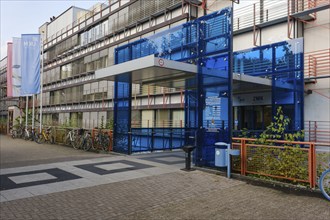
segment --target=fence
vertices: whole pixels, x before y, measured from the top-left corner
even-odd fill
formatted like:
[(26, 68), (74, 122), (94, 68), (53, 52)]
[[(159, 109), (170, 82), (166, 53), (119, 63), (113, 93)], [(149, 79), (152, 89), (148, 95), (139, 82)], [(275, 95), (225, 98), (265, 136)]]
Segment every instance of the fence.
[(233, 138), (233, 148), (240, 149), (241, 155), (239, 160), (234, 160), (233, 169), (240, 171), (241, 175), (251, 174), (289, 181), (304, 183), (309, 183), (310, 187), (314, 189), (316, 182), (316, 157), (315, 144), (310, 142), (294, 142), (270, 140), (263, 144), (255, 143), (258, 139), (237, 138)]

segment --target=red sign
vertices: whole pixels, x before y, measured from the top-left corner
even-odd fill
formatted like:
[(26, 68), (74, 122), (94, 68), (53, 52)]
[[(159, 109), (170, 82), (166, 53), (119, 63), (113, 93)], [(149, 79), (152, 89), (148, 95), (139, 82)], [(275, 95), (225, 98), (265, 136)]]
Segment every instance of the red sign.
[(158, 62), (159, 66), (162, 67), (164, 66), (164, 60), (163, 59), (159, 59)]

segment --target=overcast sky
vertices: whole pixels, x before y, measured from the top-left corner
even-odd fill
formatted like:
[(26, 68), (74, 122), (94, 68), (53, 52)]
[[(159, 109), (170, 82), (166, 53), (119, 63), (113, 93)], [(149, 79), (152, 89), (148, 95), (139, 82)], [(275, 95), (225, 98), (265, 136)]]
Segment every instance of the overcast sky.
[(6, 56), (6, 48), (7, 42), (11, 42), (13, 37), (19, 37), (24, 34), (38, 33), (38, 28), (47, 21), (49, 21), (50, 16), (58, 16), (67, 9), (72, 6), (76, 6), (82, 8), (88, 9), (92, 7), (95, 3), (101, 2), (102, 3), (107, 1), (103, 0), (19, 0), (0, 0), (0, 16), (1, 50), (1, 59)]

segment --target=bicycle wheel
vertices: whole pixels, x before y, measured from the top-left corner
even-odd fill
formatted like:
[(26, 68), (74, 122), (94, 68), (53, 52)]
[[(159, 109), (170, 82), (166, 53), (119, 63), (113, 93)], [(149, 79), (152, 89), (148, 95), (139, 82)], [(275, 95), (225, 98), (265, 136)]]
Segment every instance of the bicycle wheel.
[(81, 138), (77, 136), (76, 136), (74, 140), (72, 141), (72, 145), (74, 149), (79, 149), (81, 147), (82, 141), (81, 143)]
[(319, 180), (319, 186), (322, 193), (325, 197), (327, 199), (330, 201), (330, 169), (329, 169), (325, 171), (324, 171), (321, 176)]
[(16, 137), (19, 138), (23, 138), (23, 133), (21, 129), (20, 129), (16, 131)]
[(110, 137), (108, 135), (104, 135), (102, 143), (102, 147), (103, 151), (107, 152), (109, 149), (110, 141)]
[(29, 138), (29, 134), (26, 130), (24, 133), (24, 140), (29, 140), (30, 136)]
[(51, 144), (55, 144), (55, 138), (52, 134), (50, 137), (50, 142)]
[(35, 134), (35, 139), (34, 139), (36, 143), (41, 144), (41, 140), (43, 135), (41, 134)]
[(91, 149), (93, 150), (97, 150), (99, 146), (99, 141), (97, 137), (94, 137), (92, 141)]
[(17, 133), (16, 130), (13, 130), (11, 133), (12, 138), (15, 139), (17, 137)]
[(83, 143), (82, 148), (84, 151), (89, 151), (92, 147), (92, 140), (89, 136), (89, 138), (84, 139)]
[(66, 136), (64, 140), (64, 145), (69, 146), (73, 145), (72, 144), (69, 136)]

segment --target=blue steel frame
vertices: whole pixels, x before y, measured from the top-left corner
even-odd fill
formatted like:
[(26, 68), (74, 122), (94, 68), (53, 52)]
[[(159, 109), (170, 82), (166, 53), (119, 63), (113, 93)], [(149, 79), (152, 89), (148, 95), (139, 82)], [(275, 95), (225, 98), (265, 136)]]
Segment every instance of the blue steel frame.
[[(137, 129), (135, 128), (123, 129), (132, 134), (125, 136), (124, 141), (115, 135), (114, 139), (119, 138), (115, 143), (128, 143), (128, 149), (115, 145), (113, 149), (128, 153), (142, 151), (150, 151), (160, 149), (170, 149), (174, 147), (182, 147), (182, 142), (179, 137), (184, 137), (184, 144), (189, 144), (198, 145), (194, 156), (196, 165), (214, 165), (214, 143), (220, 141), (231, 142), (231, 130), (232, 106), (231, 101), (232, 67), (232, 8), (226, 8), (219, 11), (199, 18), (195, 20), (170, 29), (147, 38), (142, 39), (120, 47), (116, 48), (115, 53), (115, 63), (117, 64), (153, 54), (157, 57), (195, 64), (198, 66), (198, 73), (195, 79), (186, 81), (185, 102), (185, 126), (184, 131), (179, 128), (171, 128), (168, 134), (165, 135), (169, 128), (145, 128)], [(208, 124), (204, 121), (205, 115), (210, 115), (210, 110), (214, 107), (218, 107), (226, 117), (218, 120), (218, 116), (213, 116), (215, 117), (212, 129), (207, 128)], [(117, 128), (120, 119), (115, 112), (114, 122), (115, 126), (114, 133), (118, 130), (124, 131)], [(115, 96), (115, 104), (119, 106), (119, 103), (123, 102), (122, 98)], [(115, 90), (119, 94), (119, 89), (115, 83)], [(223, 60), (220, 62), (215, 62), (215, 60)], [(120, 110), (116, 106), (115, 111)], [(181, 146), (174, 144), (179, 142)], [(216, 110), (213, 114), (217, 114)]]
[(304, 59), (303, 61), (304, 53), (303, 38), (299, 38), (293, 40), (285, 41), (237, 52), (234, 53), (234, 72), (237, 73), (267, 78), (272, 79), (272, 101), (273, 115), (275, 115), (278, 106), (282, 106), (285, 114), (290, 118), (292, 123), (287, 129), (291, 131), (303, 130), (304, 126), (303, 112), (304, 108), (304, 80), (303, 75)]

